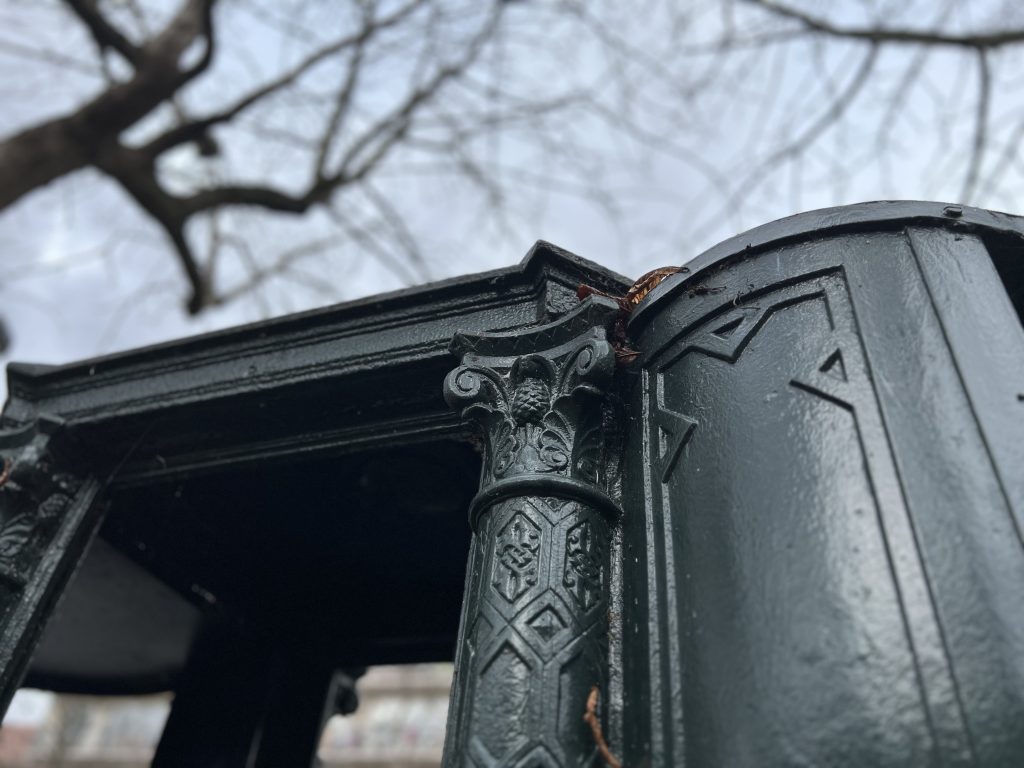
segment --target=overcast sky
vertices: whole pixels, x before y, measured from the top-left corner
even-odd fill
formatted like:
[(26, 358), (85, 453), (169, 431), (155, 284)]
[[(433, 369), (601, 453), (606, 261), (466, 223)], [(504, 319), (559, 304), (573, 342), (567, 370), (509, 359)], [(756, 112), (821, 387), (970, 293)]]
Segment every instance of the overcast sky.
[[(511, 5), (526, 44), (504, 50), (500, 70), (514, 92), (533, 93), (575, 82), (616, 92), (604, 105), (628, 110), (637, 130), (626, 136), (600, 121), (568, 118), (551, 129), (596, 164), (581, 175), (576, 153), (541, 152), (513, 134), (484, 147), (500, 158), (495, 173), (509, 173), (508, 227), (490, 215), (470, 185), (402, 172), (401, 156), (380, 180), (382, 190), (403, 210), (435, 280), (517, 263), (536, 239), (546, 239), (631, 277), (667, 264), (682, 264), (713, 244), (746, 228), (804, 210), (875, 199), (961, 200), (979, 103), (976, 60), (962, 51), (884, 50), (840, 121), (819, 132), (815, 128), (830, 115), (829, 95), (850, 87), (868, 52), (862, 44), (812, 42), (723, 59), (695, 52), (725, 24), (714, 2), (678, 2), (692, 12), (686, 29), (670, 26), (658, 1), (596, 2), (588, 5), (638, 51), (632, 64), (608, 69), (608, 59), (576, 29), (539, 27), (533, 16), (543, 1)], [(330, 296), (287, 281), (271, 284), (267, 290), (190, 317), (183, 311), (187, 287), (161, 233), (116, 186), (93, 171), (83, 171), (35, 192), (0, 214), (0, 313), (14, 340), (0, 362), (64, 363), (407, 286), (411, 281), (343, 240), (308, 265), (309, 274), (332, 285)], [(64, 113), (103, 86), (90, 40), (55, 0), (0, 1), (0, 136)], [(1017, 148), (1024, 124), (1021, 54), (1016, 49), (991, 55), (992, 88), (988, 101), (990, 150), (982, 157), (985, 183), (971, 191), (972, 203), (1019, 213), (1023, 173)], [(850, 25), (880, 18), (894, 26), (952, 30), (1005, 28), (1024, 24), (1024, 4), (1016, 0), (899, 0), (848, 0), (841, 3), (801, 3)], [(217, 100), (224, 83), (244, 89), (295, 59), (297, 46), (262, 16), (240, 11), (247, 3), (224, 1), (230, 24), (216, 62), (223, 75), (186, 94), (185, 105), (196, 115)], [(188, 149), (171, 159), (180, 174), (262, 175), (288, 185), (295, 166), (288, 150), (234, 135), (216, 161), (201, 161)], [(290, 221), (257, 214), (229, 215), (226, 224), (266, 247), (280, 249), (326, 229), (322, 216)], [(281, 104), (267, 121), (300, 128), (317, 117), (296, 104)], [(11, 721), (38, 721), (45, 709), (45, 697), (20, 695)], [(381, 100), (406, 73), (400, 63), (385, 71), (367, 101)], [(587, 185), (606, 191), (619, 207), (618, 219), (587, 198)], [(309, 0), (312, 26), (330, 27), (331, 4)], [(700, 170), (703, 163), (718, 170), (726, 189), (716, 189)], [(804, 137), (814, 147), (790, 157), (778, 154)], [(172, 0), (158, 0), (145, 6), (173, 8)], [(904, 89), (915, 65), (923, 74)], [(0, 378), (0, 403), (6, 398), (6, 381)]]
[[(873, 86), (860, 93), (842, 122), (814, 137), (814, 150), (794, 163), (783, 158), (765, 174), (755, 174), (785, 142), (810, 134), (830, 91), (842, 91), (866, 57), (863, 44), (806, 45), (722, 64), (716, 83), (699, 97), (670, 109), (672, 83), (659, 82), (641, 67), (624, 75), (636, 88), (633, 116), (641, 127), (664, 140), (645, 143), (594, 123), (566, 121), (559, 129), (601, 162), (592, 180), (620, 204), (619, 220), (578, 194), (566, 194), (555, 181), (571, 158), (539, 154), (514, 136), (494, 145), (505, 167), (535, 181), (515, 184), (508, 228), (482, 213), (479, 196), (466, 186), (398, 172), (382, 175), (381, 186), (403, 211), (428, 260), (429, 278), (436, 279), (515, 264), (536, 239), (546, 239), (631, 277), (665, 264), (679, 264), (742, 229), (803, 210), (865, 200), (890, 198), (959, 200), (964, 159), (971, 142), (975, 69), (963, 52), (935, 52), (923, 60), (927, 81), (901, 95), (896, 87), (917, 53), (908, 47), (883, 52), (871, 75)], [(187, 288), (161, 234), (113, 183), (85, 170), (34, 193), (0, 214), (0, 309), (14, 342), (0, 361), (62, 363), (406, 286), (410, 281), (346, 242), (309, 264), (308, 271), (332, 286), (332, 297), (286, 282), (191, 318), (182, 310)], [(0, 57), (5, 108), (0, 116), (0, 135), (66, 111), (103, 84), (97, 77), (29, 60), (3, 44), (12, 40), (89, 61), (91, 46), (74, 22), (51, 9), (60, 4), (42, 0), (36, 5), (2, 4)], [(543, 52), (580, 38), (576, 31), (533, 30), (533, 50), (511, 49), (503, 65), (506, 78), (525, 90), (543, 88), (559, 78), (591, 83), (608, 76), (599, 53), (583, 44), (572, 52), (574, 67)], [(251, 16), (234, 14), (231, 42), (220, 55), (253, 58), (260, 65), (232, 75), (235, 87), (243, 87), (293, 57), (291, 43)], [(939, 12), (942, 2), (890, 3), (887, 18), (897, 25), (947, 23), (956, 28), (1019, 21), (1021, 4), (986, 0)], [(670, 64), (682, 45), (713, 38), (721, 18), (695, 12), (685, 40), (675, 39), (661, 16), (630, 20), (622, 35), (657, 59)], [(992, 132), (1016, 130), (1021, 120), (1018, 53), (993, 55)], [(265, 173), (288, 184), (291, 155), (239, 139), (216, 162), (215, 172)], [(321, 217), (283, 220), (257, 214), (229, 215), (229, 226), (280, 249), (325, 225)], [(1009, 138), (995, 144), (988, 166), (1010, 169), (973, 198), (992, 207), (1014, 210), (1022, 186)], [(713, 192), (687, 153), (720, 169), (736, 196)], [(879, 2), (850, 2), (833, 6), (842, 21), (859, 22), (886, 4)], [(205, 86), (188, 96), (190, 110), (201, 113), (218, 89)], [(678, 64), (679, 78), (697, 78), (707, 58)], [(174, 159), (185, 174), (199, 163), (191, 149)], [(877, 126), (889, 121), (894, 127), (881, 157)], [(270, 116), (286, 123), (304, 120), (302, 113), (286, 111)], [(370, 101), (392, 88), (384, 76)], [(522, 3), (513, 12), (528, 15), (530, 3)], [(751, 194), (742, 188), (749, 173)]]

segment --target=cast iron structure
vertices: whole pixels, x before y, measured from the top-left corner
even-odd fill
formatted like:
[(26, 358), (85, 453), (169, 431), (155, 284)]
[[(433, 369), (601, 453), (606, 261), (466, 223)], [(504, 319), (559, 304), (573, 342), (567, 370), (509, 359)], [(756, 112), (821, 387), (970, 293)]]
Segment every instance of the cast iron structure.
[(625, 642), (625, 764), (687, 765), (1012, 765), (1024, 762), (1024, 336), (1019, 314), (1024, 303), (1024, 260), (1021, 219), (953, 206), (874, 204), (798, 216), (749, 232), (710, 251), (655, 289), (631, 319), (630, 336), (643, 353), (631, 402), (640, 418), (626, 448), (625, 529)]
[[(0, 706), (22, 680), (58, 690), (118, 693), (175, 689), (175, 704), (155, 761), (157, 766), (309, 766), (323, 721), (366, 664), (457, 658), (446, 766), (687, 766), (1018, 765), (1024, 755), (1024, 221), (1004, 214), (930, 203), (877, 203), (805, 214), (759, 228), (713, 248), (653, 290), (627, 318), (612, 297), (625, 294), (629, 281), (543, 243), (519, 267), (60, 368), (9, 365), (10, 397), (0, 420)], [(601, 702), (590, 724), (582, 716), (595, 699)]]
[(100, 505), (97, 499), (102, 484), (89, 472), (80, 457), (58, 458), (54, 437), (62, 424), (57, 420), (43, 417), (24, 427), (0, 434), (0, 608), (0, 704), (4, 709), (20, 683), (27, 662), (71, 571), (82, 556), (99, 520)]
[[(384, 663), (449, 660), (454, 653), (470, 535), (465, 513), (477, 489), (481, 462), (469, 429), (446, 405), (440, 387), (452, 365), (449, 347), (456, 332), (529, 331), (577, 308), (576, 288), (583, 282), (621, 293), (629, 281), (545, 243), (539, 243), (519, 266), (59, 368), (10, 364), (0, 451), (11, 476), (0, 491), (0, 525), (11, 527), (4, 551), (26, 553), (17, 563), (37, 567), (26, 586), (2, 592), (3, 709), (18, 682), (69, 692), (136, 693), (173, 689), (178, 693), (154, 764), (165, 766), (309, 765), (324, 714), (333, 710), (334, 671)], [(60, 591), (67, 592), (34, 655), (30, 652)], [(42, 503), (56, 490), (74, 502), (58, 515)], [(106, 507), (102, 525), (83, 562), (82, 554)], [(76, 495), (61, 489), (64, 476), (76, 477)]]
[(485, 444), (481, 489), (470, 505), (470, 520), (474, 533), (470, 552), (445, 764), (493, 766), (593, 764), (596, 746), (581, 713), (591, 687), (605, 688), (607, 682), (611, 527), (618, 522), (619, 507), (608, 494), (606, 442), (603, 426), (604, 400), (614, 376), (615, 354), (606, 334), (620, 312), (616, 302), (595, 296), (563, 319), (529, 332), (456, 336), (452, 348), (463, 363), (446, 378), (445, 393), (448, 403), (482, 426)]

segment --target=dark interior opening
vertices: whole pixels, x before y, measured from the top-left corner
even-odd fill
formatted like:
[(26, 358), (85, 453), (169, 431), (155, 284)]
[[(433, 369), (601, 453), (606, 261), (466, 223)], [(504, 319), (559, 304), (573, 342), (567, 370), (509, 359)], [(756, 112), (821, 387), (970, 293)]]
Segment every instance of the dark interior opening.
[(466, 513), (479, 484), (480, 456), (468, 442), (438, 441), (344, 455), (268, 464), (116, 489), (98, 539), (46, 632), (28, 678), (29, 684), (64, 692), (137, 694), (173, 688), (200, 624), (211, 619), (243, 627), (246, 634), (283, 647), (290, 645), (333, 658), (340, 668), (452, 660), (455, 647), (470, 536)]
[(1002, 281), (1020, 322), (1024, 329), (1024, 239), (1013, 233), (991, 233), (984, 236), (983, 240), (999, 276)]

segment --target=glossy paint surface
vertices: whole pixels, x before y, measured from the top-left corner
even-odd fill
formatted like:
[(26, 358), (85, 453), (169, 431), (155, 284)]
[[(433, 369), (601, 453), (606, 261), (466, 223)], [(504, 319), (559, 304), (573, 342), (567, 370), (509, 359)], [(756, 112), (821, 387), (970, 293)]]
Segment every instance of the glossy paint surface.
[(625, 460), (624, 703), (625, 763), (671, 766), (864, 765), (1014, 765), (1024, 763), (1024, 577), (1021, 480), (1024, 463), (1024, 331), (989, 256), (994, 237), (1005, 238), (1007, 222), (995, 234), (978, 225), (901, 219), (896, 204), (882, 216), (831, 215), (844, 226), (830, 234), (790, 219), (786, 236), (698, 263), (691, 275), (659, 288), (630, 327), (643, 356), (635, 380)]

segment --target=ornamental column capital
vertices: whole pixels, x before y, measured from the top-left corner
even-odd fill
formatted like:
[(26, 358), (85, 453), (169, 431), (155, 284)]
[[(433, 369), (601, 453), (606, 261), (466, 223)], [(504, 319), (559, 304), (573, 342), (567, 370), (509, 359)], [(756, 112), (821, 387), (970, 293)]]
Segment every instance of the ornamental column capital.
[(450, 349), (461, 358), (461, 365), (449, 373), (443, 391), (450, 406), (481, 426), (484, 444), (484, 458), (480, 492), (471, 505), (471, 523), (476, 530), (482, 511), (499, 499), (530, 493), (566, 493), (585, 500), (612, 516), (618, 508), (605, 491), (601, 402), (612, 384), (616, 356), (607, 335), (622, 311), (614, 300), (594, 295), (565, 317), (536, 329), (508, 333), (456, 334)]

